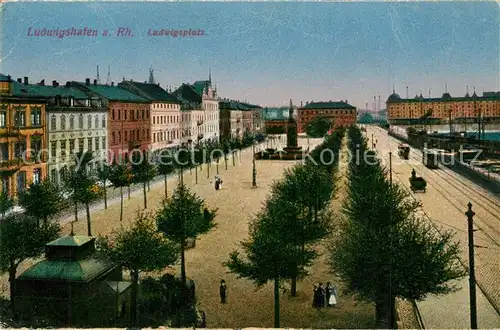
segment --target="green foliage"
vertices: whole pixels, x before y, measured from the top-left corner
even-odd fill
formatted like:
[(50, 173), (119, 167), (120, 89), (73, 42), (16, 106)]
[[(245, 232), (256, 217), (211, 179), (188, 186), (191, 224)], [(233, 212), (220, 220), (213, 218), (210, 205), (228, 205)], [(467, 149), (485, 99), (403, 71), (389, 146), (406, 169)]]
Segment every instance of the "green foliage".
[(71, 195), (71, 199), (75, 202), (84, 204), (88, 204), (96, 200), (100, 197), (100, 191), (95, 189), (96, 178), (85, 170), (81, 168), (77, 170), (76, 166), (72, 166), (69, 170), (63, 172), (62, 180), (65, 188)]
[(308, 136), (315, 138), (317, 138), (324, 137), (328, 131), (332, 126), (332, 121), (327, 118), (323, 117), (314, 117), (308, 124), (306, 128), (306, 132)]
[(103, 164), (97, 168), (96, 172), (98, 181), (102, 183), (105, 188), (106, 186), (106, 182), (110, 179), (112, 170), (112, 168), (110, 165), (106, 164)]
[(43, 182), (31, 184), (27, 190), (19, 196), (19, 203), (25, 210), (26, 214), (34, 217), (39, 220), (43, 221), (46, 226), (48, 219), (58, 214), (68, 206), (63, 195), (63, 192), (57, 184), (48, 178), (47, 178), (42, 181)]
[(133, 179), (133, 176), (131, 170), (128, 165), (124, 164), (122, 164), (114, 163), (111, 168), (109, 179), (112, 183), (114, 187), (119, 188), (128, 186), (132, 183)]
[(357, 122), (363, 124), (369, 124), (373, 123), (374, 119), (373, 120), (373, 115), (372, 115), (369, 113), (364, 113), (358, 118)]
[(142, 183), (151, 181), (155, 176), (157, 172), (155, 166), (151, 157), (152, 155), (148, 152), (144, 152), (140, 154), (134, 154), (132, 158), (132, 164), (131, 168), (134, 182), (138, 183)]
[(0, 191), (0, 213), (3, 217), (5, 215), (7, 211), (9, 211), (14, 205), (14, 201), (6, 192), (2, 191), (1, 193)]
[(162, 269), (175, 263), (179, 257), (174, 243), (168, 240), (158, 231), (152, 214), (138, 211), (133, 226), (128, 229), (121, 228), (113, 233), (113, 237), (101, 236), (97, 241), (100, 252), (99, 257), (105, 260), (109, 260), (131, 271), (139, 272), (144, 271), (153, 271)]
[(349, 168), (350, 172), (348, 189), (349, 194), (344, 202), (342, 212), (346, 220), (342, 225), (336, 239), (332, 244), (330, 261), (333, 269), (346, 283), (348, 289), (362, 298), (375, 302), (380, 313), (378, 322), (390, 327), (394, 324), (394, 297), (419, 300), (424, 299), (428, 293), (439, 294), (455, 290), (447, 281), (462, 277), (465, 273), (457, 262), (459, 250), (458, 243), (454, 242), (450, 232), (437, 233), (418, 213), (421, 204), (411, 199), (408, 193), (396, 184), (388, 181), (386, 171), (377, 159), (375, 153), (367, 151), (366, 142), (358, 128), (352, 127), (349, 132), (351, 154), (360, 156), (352, 158)]
[(164, 175), (168, 175), (174, 172), (175, 171), (175, 167), (173, 162), (173, 158), (171, 154), (164, 151), (162, 151), (157, 157), (157, 170), (159, 174)]

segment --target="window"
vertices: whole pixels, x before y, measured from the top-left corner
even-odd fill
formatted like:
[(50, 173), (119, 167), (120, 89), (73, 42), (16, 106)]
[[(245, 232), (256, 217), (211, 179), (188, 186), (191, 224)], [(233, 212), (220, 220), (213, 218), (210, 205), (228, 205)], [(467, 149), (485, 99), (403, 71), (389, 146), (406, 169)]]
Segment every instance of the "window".
[(61, 158), (65, 158), (67, 154), (66, 151), (67, 151), (67, 147), (66, 144), (67, 146), (66, 140), (62, 140), (60, 141), (61, 147)]
[(14, 123), (16, 127), (24, 127), (25, 125), (25, 108), (20, 107), (15, 110), (14, 119)]
[(31, 109), (31, 126), (41, 126), (41, 108), (37, 107)]
[(122, 143), (122, 140), (121, 133), (119, 130), (118, 135), (118, 143)]
[(26, 151), (26, 141), (19, 141), (14, 144), (15, 159), (16, 158), (20, 158), (24, 156)]
[(35, 157), (38, 157), (38, 153), (41, 151), (42, 147), (42, 142), (41, 137), (37, 136), (31, 136), (30, 145), (31, 150), (31, 154)]
[(92, 143), (93, 141), (91, 137), (90, 136), (87, 140), (87, 144), (88, 144), (87, 149), (90, 153), (93, 149)]
[(145, 110), (142, 110), (142, 118), (140, 119), (145, 119)]
[(7, 125), (7, 108), (3, 106), (0, 109), (0, 127), (6, 127)]
[(118, 114), (118, 120), (121, 120), (121, 111), (119, 110), (117, 110)]
[(92, 116), (90, 115), (88, 115), (87, 124), (88, 127), (86, 128), (91, 129), (92, 127)]
[(82, 129), (83, 129), (83, 114), (80, 114), (79, 117), (79, 128)]
[(66, 120), (64, 115), (63, 114), (60, 118), (60, 126), (61, 130), (65, 130), (66, 128)]
[(128, 131), (125, 131), (125, 141), (128, 141)]
[(97, 115), (95, 118), (95, 127), (96, 129), (99, 128), (99, 118)]
[(79, 152), (83, 152), (84, 150), (84, 138), (79, 138), (78, 141)]
[(17, 191), (18, 193), (22, 193), (25, 191), (26, 185), (26, 172), (24, 171), (20, 171), (17, 175)]
[(112, 132), (112, 144), (116, 144), (116, 139), (115, 132)]
[(102, 149), (105, 150), (107, 149), (106, 142), (106, 137), (102, 137)]
[(95, 137), (95, 150), (98, 151), (99, 151), (100, 146), (99, 141), (99, 137)]
[(113, 110), (112, 113), (112, 120), (115, 120), (115, 110)]
[(0, 160), (1, 162), (8, 161), (9, 159), (9, 152), (8, 143), (0, 143)]
[(57, 183), (57, 169), (51, 169), (50, 176), (51, 180), (56, 183)]
[(41, 178), (41, 169), (39, 168), (37, 168), (33, 170), (33, 183), (36, 184), (40, 182)]
[(124, 120), (127, 120), (127, 112), (125, 109), (124, 114)]
[(50, 150), (51, 157), (56, 157), (57, 143), (56, 141), (52, 141), (51, 143)]
[(70, 155), (73, 155), (75, 152), (75, 139), (70, 139), (69, 142), (69, 151)]
[(104, 116), (102, 116), (102, 128), (106, 128), (106, 117)]
[(2, 179), (2, 192), (6, 193), (8, 196), (10, 193), (9, 184), (10, 178), (5, 176), (3, 176)]
[(153, 142), (156, 142), (156, 133), (154, 133), (153, 136)]

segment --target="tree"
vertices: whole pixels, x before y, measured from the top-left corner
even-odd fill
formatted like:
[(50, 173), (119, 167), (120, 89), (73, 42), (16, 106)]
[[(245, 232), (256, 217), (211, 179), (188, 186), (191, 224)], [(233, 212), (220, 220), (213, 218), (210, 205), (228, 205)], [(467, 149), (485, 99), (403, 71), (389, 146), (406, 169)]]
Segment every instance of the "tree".
[[(440, 294), (452, 291), (456, 289), (447, 282), (461, 277), (466, 274), (457, 262), (459, 250), (458, 243), (454, 242), (450, 231), (437, 234), (430, 224), (418, 215), (419, 203), (412, 200), (407, 192), (387, 179), (387, 172), (377, 160), (375, 153), (363, 154), (366, 149), (366, 143), (357, 128), (350, 128), (350, 148), (354, 155), (354, 148), (361, 149), (360, 157), (351, 161), (350, 168), (350, 181), (348, 187), (349, 194), (344, 202), (342, 211), (345, 220), (332, 244), (330, 259), (333, 271), (341, 277), (347, 285), (347, 290), (356, 294), (361, 298), (375, 302), (377, 323), (386, 328), (395, 327), (395, 298), (399, 297), (408, 299), (421, 300), (429, 293)], [(363, 160), (371, 157), (368, 162)]]
[(3, 190), (0, 194), (0, 214), (4, 217), (7, 211), (8, 212), (14, 205), (14, 200), (4, 191)]
[(298, 263), (303, 259), (295, 245), (290, 243), (289, 237), (285, 237), (284, 233), (292, 233), (293, 230), (283, 228), (284, 221), (281, 218), (287, 216), (291, 213), (273, 212), (268, 212), (264, 207), (250, 223), (250, 236), (248, 240), (240, 242), (246, 256), (242, 256), (239, 251), (234, 251), (230, 254), (228, 262), (224, 263), (232, 273), (237, 274), (238, 278), (247, 278), (253, 280), (257, 287), (260, 288), (269, 281), (273, 281), (274, 285), (274, 328), (280, 328), (280, 310), (279, 291), (281, 280), (290, 278), (296, 271)]
[(373, 116), (371, 114), (366, 112), (367, 113), (362, 114), (357, 121), (358, 123), (365, 124), (370, 124), (374, 122)]
[(0, 221), (0, 239), (2, 247), (0, 250), (0, 270), (2, 273), (9, 272), (9, 277), (11, 304), (12, 312), (16, 311), (14, 306), (16, 290), (15, 289), (15, 281), (17, 269), (20, 263), (29, 258), (35, 258), (41, 255), (44, 251), (45, 244), (57, 238), (59, 235), (60, 228), (58, 223), (49, 222), (44, 226), (39, 226), (38, 220), (34, 217), (23, 214), (11, 214)]
[(34, 217), (39, 221), (41, 220), (46, 227), (49, 219), (50, 218), (60, 213), (67, 205), (63, 195), (63, 192), (57, 184), (48, 178), (47, 178), (40, 182), (31, 184), (29, 188), (19, 196), (19, 203), (25, 210), (26, 214)]
[(147, 207), (147, 190), (146, 192), (147, 183), (155, 177), (156, 173), (156, 167), (152, 162), (151, 155), (148, 151), (144, 151), (146, 152), (134, 153), (132, 161), (132, 171), (133, 177), (135, 182), (143, 184), (144, 209), (148, 208)]
[(158, 162), (157, 167), (159, 174), (163, 175), (164, 176), (164, 180), (165, 198), (169, 197), (168, 196), (168, 194), (167, 179), (169, 174), (174, 173), (175, 169), (171, 155), (164, 155), (161, 151), (160, 154), (158, 158)]
[(97, 168), (97, 176), (98, 182), (102, 183), (104, 197), (104, 201), (105, 209), (107, 209), (107, 184), (110, 178), (111, 174), (111, 166), (110, 166), (106, 163), (103, 164)]
[(178, 258), (178, 251), (175, 244), (166, 239), (164, 235), (158, 232), (154, 220), (153, 214), (138, 211), (136, 215), (135, 222), (131, 228), (127, 229), (122, 228), (114, 232), (113, 237), (99, 237), (98, 242), (99, 253), (98, 257), (102, 259), (111, 261), (130, 271), (132, 281), (131, 304), (131, 327), (137, 325), (137, 302), (139, 273), (160, 270), (175, 263)]
[(119, 164), (116, 162), (114, 162), (111, 168), (110, 178), (109, 179), (112, 183), (115, 188), (120, 188), (120, 221), (124, 220), (123, 219), (123, 187), (129, 186), (133, 179), (133, 176), (131, 171), (127, 164)]
[(192, 192), (180, 181), (172, 197), (168, 199), (163, 199), (162, 208), (157, 212), (156, 219), (158, 225), (158, 229), (164, 233), (168, 238), (176, 242), (180, 245), (181, 259), (181, 278), (183, 283), (186, 284), (185, 253), (186, 239), (190, 238), (195, 239), (200, 235), (209, 232), (215, 225), (213, 221), (216, 214), (217, 209), (209, 210), (205, 205), (205, 201)]
[(328, 131), (332, 126), (332, 122), (328, 119), (324, 117), (314, 117), (308, 124), (306, 128), (306, 132), (310, 137), (317, 138), (324, 137)]

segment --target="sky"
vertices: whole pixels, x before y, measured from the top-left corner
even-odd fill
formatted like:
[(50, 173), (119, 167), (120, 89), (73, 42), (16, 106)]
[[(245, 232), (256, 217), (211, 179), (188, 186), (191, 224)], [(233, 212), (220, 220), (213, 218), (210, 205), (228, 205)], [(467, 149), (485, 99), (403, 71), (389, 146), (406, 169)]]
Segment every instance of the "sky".
[[(474, 85), (479, 96), (483, 91), (500, 91), (500, 5), (493, 2), (388, 2), (382, 3), (360, 2), (341, 3), (267, 2), (254, 3), (188, 2), (106, 2), (95, 1), (74, 3), (50, 2), (13, 2), (1, 4), (0, 71), (15, 78), (28, 76), (31, 82), (58, 80), (61, 84), (71, 80), (96, 79), (96, 66), (100, 65), (100, 82), (106, 83), (109, 66), (111, 81), (116, 83), (123, 80), (146, 81), (149, 76), (149, 69), (153, 68), (156, 81), (162, 86), (178, 87), (182, 84), (207, 79), (210, 69), (220, 96), (266, 106), (288, 105), (291, 98), (296, 105), (308, 101), (346, 100), (358, 108), (372, 107), (374, 95), (381, 98), (381, 108), (385, 108), (385, 101), (394, 89), (405, 98), (407, 85), (410, 98), (421, 93), (425, 96), (440, 97), (446, 88), (452, 96), (464, 96), (468, 84), (471, 95)], [(33, 36), (36, 29), (81, 29), (85, 28), (98, 30), (98, 36)], [(180, 37), (147, 35), (149, 30), (203, 30), (203, 35)], [(130, 29), (132, 36), (116, 36), (119, 27)], [(108, 30), (108, 36), (102, 36), (104, 30)]]

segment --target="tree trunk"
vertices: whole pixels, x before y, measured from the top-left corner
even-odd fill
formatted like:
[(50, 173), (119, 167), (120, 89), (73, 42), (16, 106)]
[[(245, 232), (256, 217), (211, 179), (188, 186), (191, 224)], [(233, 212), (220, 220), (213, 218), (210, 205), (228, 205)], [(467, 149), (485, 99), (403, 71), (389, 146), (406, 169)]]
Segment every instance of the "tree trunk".
[(131, 295), (130, 316), (130, 324), (132, 327), (137, 325), (137, 305), (138, 287), (139, 273), (135, 271), (131, 271), (131, 277), (132, 281), (131, 288)]
[(144, 205), (144, 209), (147, 209), (147, 194), (146, 187), (147, 183), (145, 182), (143, 182), (143, 189)]
[(185, 183), (183, 181), (183, 168), (181, 168), (180, 175), (180, 180), (181, 184)]
[(75, 221), (78, 221), (78, 204), (75, 200), (74, 202), (74, 211)]
[(210, 177), (210, 163), (211, 165), (210, 161), (208, 164), (207, 162), (207, 179), (211, 178)]
[(107, 209), (107, 191), (106, 182), (104, 185), (104, 201), (105, 209)]
[(88, 236), (92, 236), (91, 231), (91, 218), (90, 214), (89, 203), (85, 203), (87, 219), (88, 235)]
[(280, 295), (279, 288), (279, 282), (280, 282), (279, 278), (275, 278), (274, 281), (274, 328), (280, 328), (280, 298), (279, 293)]
[(228, 167), (227, 162), (227, 156), (228, 155), (224, 154), (225, 168), (226, 171), (227, 169), (227, 165)]
[(293, 276), (291, 279), (291, 295), (292, 297), (296, 297), (297, 295), (297, 276)]
[(197, 167), (195, 167), (195, 184), (199, 183), (198, 182), (198, 174)]
[(376, 322), (378, 327), (382, 329), (396, 329), (397, 327), (396, 317), (395, 302), (395, 297), (393, 296), (385, 295), (376, 301)]
[(234, 153), (235, 153), (233, 150), (232, 155), (232, 162), (233, 168), (235, 165), (235, 158)]
[(123, 198), (124, 200), (123, 191), (123, 187), (120, 187), (121, 202), (120, 207), (121, 205), (120, 212), (120, 221), (122, 221), (123, 217)]
[(150, 183), (149, 179), (147, 183), (148, 191), (149, 193), (150, 191)]
[(190, 175), (192, 175), (192, 167), (190, 165), (189, 169), (190, 171)]
[(164, 182), (165, 198), (169, 197), (168, 196), (168, 192), (167, 183), (168, 180), (167, 179), (167, 174), (165, 174), (164, 177)]
[(15, 307), (15, 302), (16, 286), (15, 277), (16, 279), (17, 266), (16, 264), (11, 262), (10, 264), (9, 271), (9, 277), (10, 291), (10, 295), (11, 307), (12, 315), (15, 315), (16, 312)]
[(128, 198), (130, 201), (131, 195), (130, 196), (131, 193), (131, 188), (132, 187), (128, 186)]
[(185, 247), (186, 241), (184, 237), (182, 237), (181, 240), (181, 280), (184, 286), (186, 286), (186, 279), (185, 260)]

